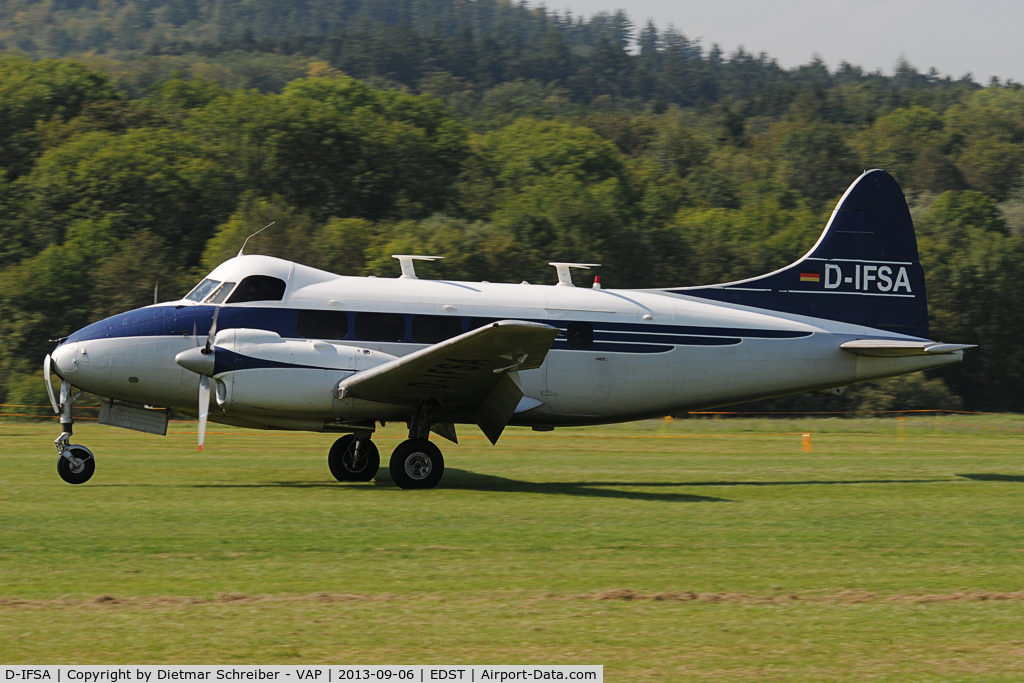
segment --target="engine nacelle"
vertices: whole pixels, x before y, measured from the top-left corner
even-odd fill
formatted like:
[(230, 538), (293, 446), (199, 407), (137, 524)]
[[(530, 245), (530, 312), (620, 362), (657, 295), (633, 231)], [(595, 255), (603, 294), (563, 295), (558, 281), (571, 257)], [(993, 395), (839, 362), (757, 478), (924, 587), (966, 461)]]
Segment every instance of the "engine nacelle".
[(341, 412), (342, 407), (336, 396), (338, 383), (349, 376), (395, 359), (392, 355), (368, 349), (331, 343), (319, 340), (288, 341), (272, 331), (237, 328), (219, 331), (214, 342), (217, 359), (215, 375), (217, 404), (226, 412), (259, 413), (266, 411), (275, 413), (292, 412), (328, 418)]

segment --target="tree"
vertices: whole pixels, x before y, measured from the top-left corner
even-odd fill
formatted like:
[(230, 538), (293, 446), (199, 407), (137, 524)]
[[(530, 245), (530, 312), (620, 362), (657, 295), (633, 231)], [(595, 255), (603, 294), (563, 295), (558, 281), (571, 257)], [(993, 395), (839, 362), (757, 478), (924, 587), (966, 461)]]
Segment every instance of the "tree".
[(196, 263), (213, 228), (231, 209), (233, 198), (222, 171), (195, 139), (185, 134), (165, 129), (133, 129), (121, 135), (104, 132), (86, 133), (44, 153), (31, 172), (17, 183), (24, 196), (22, 207), (38, 248), (64, 241), (67, 228), (77, 220), (106, 220), (118, 239), (147, 230), (178, 252), (185, 263)]
[(962, 104), (950, 108), (945, 117), (957, 159), (971, 188), (984, 192), (999, 200), (1005, 200), (1012, 191), (1022, 183), (1024, 171), (1024, 92), (1018, 89), (991, 87), (972, 95)]
[(939, 197), (919, 223), (919, 247), (927, 278), (932, 338), (977, 344), (979, 348), (967, 352), (963, 363), (944, 371), (949, 386), (975, 409), (1004, 410), (1022, 410), (1024, 403), (1019, 388), (1024, 378), (1024, 354), (1019, 343), (1024, 326), (1017, 312), (1024, 293), (1024, 240), (1015, 235), (1008, 236), (996, 205), (990, 198), (976, 192), (949, 193)]
[[(941, 191), (960, 188), (948, 186), (948, 179), (926, 171), (924, 166), (919, 163), (919, 158), (931, 159), (934, 166), (935, 158), (922, 155), (940, 153), (946, 143), (945, 127), (942, 117), (932, 110), (918, 106), (895, 111), (878, 119), (872, 126), (861, 133), (854, 139), (854, 146), (860, 158), (862, 168), (882, 168), (888, 171), (908, 190)], [(924, 182), (931, 179), (932, 183)]]
[(66, 121), (76, 117), (88, 103), (119, 99), (106, 76), (87, 69), (79, 63), (48, 60), (33, 62), (24, 57), (13, 55), (0, 55), (0, 169), (6, 170), (8, 179), (13, 181), (29, 170), (40, 149), (35, 133), (37, 124), (55, 119)]
[(790, 132), (783, 140), (779, 147), (779, 153), (781, 157), (780, 176), (788, 184), (805, 195), (819, 208), (827, 202), (840, 196), (859, 173), (857, 164), (838, 127), (823, 123), (814, 123)]
[(355, 216), (375, 219), (400, 215), (425, 216), (446, 206), (466, 152), (464, 130), (449, 117), (438, 100), (376, 90), (347, 77), (306, 79), (293, 81), (280, 96), (240, 91), (212, 101), (189, 118), (187, 128), (203, 141), (221, 167), (231, 170), (236, 187), (250, 187), (265, 196), (280, 194), (284, 200), (321, 221), (330, 216)]

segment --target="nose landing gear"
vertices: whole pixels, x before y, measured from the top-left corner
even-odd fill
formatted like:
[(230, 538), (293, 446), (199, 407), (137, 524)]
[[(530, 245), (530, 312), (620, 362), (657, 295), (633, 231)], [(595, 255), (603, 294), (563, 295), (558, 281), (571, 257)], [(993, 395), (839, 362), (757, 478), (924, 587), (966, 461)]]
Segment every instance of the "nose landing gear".
[(70, 444), (70, 438), (73, 433), (72, 405), (82, 393), (71, 394), (71, 384), (63, 379), (61, 385), (59, 406), (61, 414), (60, 420), (62, 431), (54, 443), (59, 455), (57, 466), (59, 476), (67, 483), (75, 485), (86, 483), (93, 475), (95, 470), (94, 454), (84, 446), (76, 444)]

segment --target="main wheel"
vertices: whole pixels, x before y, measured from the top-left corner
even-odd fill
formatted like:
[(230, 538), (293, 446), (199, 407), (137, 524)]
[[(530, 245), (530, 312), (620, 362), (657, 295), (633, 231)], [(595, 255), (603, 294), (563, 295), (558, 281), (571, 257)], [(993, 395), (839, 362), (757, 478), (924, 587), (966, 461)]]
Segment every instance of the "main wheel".
[(57, 467), (58, 473), (62, 480), (70, 484), (76, 485), (85, 483), (93, 476), (95, 469), (95, 462), (92, 453), (85, 447), (78, 445), (72, 445), (67, 448), (73, 458), (77, 459), (77, 464), (70, 461), (62, 455), (58, 460)]
[(334, 443), (329, 452), (328, 463), (331, 473), (340, 482), (367, 482), (374, 478), (379, 470), (380, 462), (379, 452), (375, 444), (369, 439), (363, 439), (363, 451), (360, 458), (356, 460), (355, 445), (356, 437), (350, 434), (340, 438)]
[(435, 487), (439, 482), (443, 474), (444, 468), (444, 460), (440, 450), (433, 443), (426, 439), (414, 439), (405, 440), (396, 448), (391, 457), (389, 467), (390, 473), (393, 480), (399, 487), (406, 489), (426, 489)]

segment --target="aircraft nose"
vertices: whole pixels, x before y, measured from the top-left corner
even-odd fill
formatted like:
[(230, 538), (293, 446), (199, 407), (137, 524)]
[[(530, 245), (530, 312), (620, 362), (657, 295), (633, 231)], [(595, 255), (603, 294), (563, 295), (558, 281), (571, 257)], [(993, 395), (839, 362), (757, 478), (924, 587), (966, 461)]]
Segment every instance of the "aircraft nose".
[(85, 350), (78, 344), (71, 343), (60, 346), (51, 353), (52, 367), (60, 377), (72, 383), (77, 378), (79, 367), (81, 360), (85, 358), (84, 354)]

